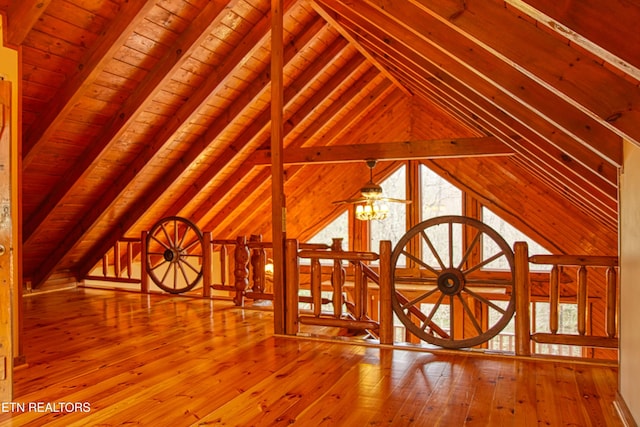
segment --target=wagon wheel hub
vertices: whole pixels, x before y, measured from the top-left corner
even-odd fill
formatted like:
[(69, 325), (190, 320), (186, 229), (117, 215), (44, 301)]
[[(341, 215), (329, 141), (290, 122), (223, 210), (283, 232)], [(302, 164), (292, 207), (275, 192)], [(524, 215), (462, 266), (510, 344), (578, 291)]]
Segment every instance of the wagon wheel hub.
[(448, 269), (441, 272), (437, 280), (437, 284), (439, 289), (443, 294), (451, 296), (458, 294), (464, 289), (465, 285), (465, 280), (464, 276), (460, 270), (456, 269)]

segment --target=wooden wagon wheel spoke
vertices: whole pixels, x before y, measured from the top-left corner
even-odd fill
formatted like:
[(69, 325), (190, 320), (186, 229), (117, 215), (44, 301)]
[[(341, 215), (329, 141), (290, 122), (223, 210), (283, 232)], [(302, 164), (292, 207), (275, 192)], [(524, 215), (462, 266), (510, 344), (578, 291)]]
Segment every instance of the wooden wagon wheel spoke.
[[(513, 251), (501, 236), (487, 225), (474, 219), (460, 216), (446, 216), (431, 219), (419, 224), (411, 229), (399, 240), (392, 254), (392, 304), (397, 317), (410, 332), (426, 342), (448, 348), (472, 347), (484, 343), (499, 333), (511, 319), (515, 310), (514, 273)], [(493, 254), (482, 260), (474, 259), (473, 254), (488, 242), (491, 247), (498, 247)], [(484, 269), (496, 261), (506, 261), (511, 270), (489, 274)], [(417, 277), (404, 277), (395, 270), (407, 268), (398, 262), (410, 263), (412, 274)], [(509, 298), (504, 307), (491, 300), (491, 294), (500, 291), (500, 299)], [(463, 252), (456, 240), (468, 235), (471, 240)], [(422, 251), (415, 249), (415, 238), (422, 242)], [(402, 294), (409, 289), (416, 295), (410, 299)], [(485, 319), (480, 316), (488, 316), (490, 312), (492, 317)]]
[(483, 331), (475, 315), (471, 310), (468, 304), (465, 300), (460, 294), (456, 294), (461, 303), (465, 311), (469, 317), (478, 334), (482, 334), (484, 332)]
[[(426, 242), (428, 246), (438, 263), (441, 269), (444, 270), (445, 268), (444, 264), (442, 260), (430, 239), (428, 237), (426, 233), (422, 230), (420, 234), (425, 242)], [(422, 263), (422, 261), (415, 257), (411, 256), (412, 259), (419, 261), (419, 263)], [(408, 254), (404, 254), (408, 256), (410, 255)], [(427, 265), (423, 263), (423, 265), (425, 265), (426, 266)]]
[[(152, 227), (147, 236), (147, 250), (146, 257), (147, 269), (149, 276), (158, 287), (167, 292), (176, 294), (186, 292), (194, 288), (201, 279), (203, 274), (203, 267), (204, 241), (202, 233), (195, 224), (184, 218), (174, 216), (162, 219)], [(157, 251), (158, 246), (165, 250), (161, 252)], [(159, 267), (167, 267), (163, 269)]]
[(421, 301), (422, 301), (427, 298), (431, 295), (438, 291), (438, 289), (437, 288), (423, 294), (412, 300), (406, 303), (401, 305), (402, 308), (405, 309), (409, 307), (414, 306)]
[(470, 244), (460, 262), (457, 267), (457, 269), (461, 270), (463, 266), (464, 266), (475, 247), (479, 242), (482, 235), (482, 233), (478, 232), (471, 243)]

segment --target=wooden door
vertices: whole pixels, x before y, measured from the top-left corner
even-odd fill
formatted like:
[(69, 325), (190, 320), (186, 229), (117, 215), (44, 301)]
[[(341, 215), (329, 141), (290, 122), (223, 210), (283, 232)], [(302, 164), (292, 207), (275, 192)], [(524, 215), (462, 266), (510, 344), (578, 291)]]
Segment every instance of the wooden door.
[(13, 359), (12, 325), (13, 305), (14, 273), (15, 269), (13, 257), (12, 228), (11, 213), (11, 134), (10, 130), (11, 102), (11, 83), (4, 81), (0, 81), (0, 400), (6, 402), (12, 401), (13, 393), (12, 381)]

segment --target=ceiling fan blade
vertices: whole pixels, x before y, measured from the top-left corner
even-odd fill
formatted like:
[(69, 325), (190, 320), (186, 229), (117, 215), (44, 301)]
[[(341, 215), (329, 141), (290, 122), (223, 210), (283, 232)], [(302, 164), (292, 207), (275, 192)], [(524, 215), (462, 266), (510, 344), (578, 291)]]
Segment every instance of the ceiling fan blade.
[(411, 204), (412, 202), (411, 200), (407, 200), (392, 198), (382, 197), (377, 200), (381, 201), (397, 203)]
[(334, 201), (333, 204), (350, 204), (363, 203), (369, 199), (362, 197), (361, 198), (351, 199), (342, 200), (338, 201)]

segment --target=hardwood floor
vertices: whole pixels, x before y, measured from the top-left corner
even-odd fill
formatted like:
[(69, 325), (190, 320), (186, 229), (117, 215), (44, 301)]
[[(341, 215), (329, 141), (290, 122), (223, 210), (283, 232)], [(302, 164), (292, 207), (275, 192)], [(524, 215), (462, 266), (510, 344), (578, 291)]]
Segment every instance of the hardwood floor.
[(234, 308), (228, 302), (156, 295), (148, 296), (131, 293), (81, 289), (31, 296), (25, 299), (25, 351), (29, 365), (15, 372), (15, 400), (1, 404), (0, 425), (103, 426), (128, 425), (157, 426), (222, 425), (265, 426), (294, 424), (304, 426), (328, 425), (347, 426), (384, 425), (449, 426), (621, 426), (613, 405), (617, 383), (617, 369), (613, 367), (484, 356), (462, 352), (455, 354), (383, 349), (332, 342), (272, 336), (272, 313), (262, 310)]

